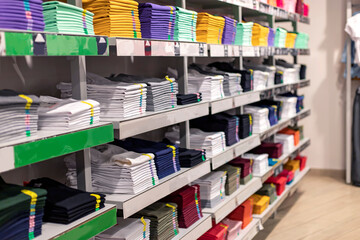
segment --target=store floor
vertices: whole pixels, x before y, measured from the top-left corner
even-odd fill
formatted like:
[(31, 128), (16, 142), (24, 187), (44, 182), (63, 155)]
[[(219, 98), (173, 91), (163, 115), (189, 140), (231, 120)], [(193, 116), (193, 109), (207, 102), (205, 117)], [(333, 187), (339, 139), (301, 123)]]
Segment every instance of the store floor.
[(311, 172), (306, 176), (295, 194), (287, 199), (285, 201), (279, 209), (275, 218), (267, 221), (264, 226), (264, 230), (258, 233), (254, 240), (350, 240), (360, 239), (360, 188), (345, 184), (343, 178), (339, 176), (326, 176)]

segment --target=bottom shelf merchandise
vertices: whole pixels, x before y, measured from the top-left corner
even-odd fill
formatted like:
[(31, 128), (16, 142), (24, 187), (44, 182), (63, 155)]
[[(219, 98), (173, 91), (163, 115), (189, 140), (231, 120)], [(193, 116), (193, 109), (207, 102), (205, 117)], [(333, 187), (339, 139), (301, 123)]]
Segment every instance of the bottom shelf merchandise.
[[(299, 174), (293, 179), (291, 183), (287, 185), (283, 183), (283, 191), (277, 197), (275, 184), (271, 183), (267, 183), (263, 184), (262, 188), (255, 193), (236, 208), (218, 224), (216, 225), (199, 239), (221, 239), (234, 240), (251, 239), (263, 228), (262, 224), (270, 217), (289, 195), (291, 191), (295, 191), (298, 184), (308, 172), (309, 168), (305, 167), (303, 171), (299, 171)], [(272, 176), (268, 179), (276, 179), (278, 176)], [(287, 177), (283, 177), (287, 181)], [(219, 227), (223, 225), (222, 229)], [(225, 234), (225, 228), (227, 229)]]
[(90, 232), (92, 237), (101, 232), (114, 225), (116, 216), (114, 206), (109, 206), (105, 207), (105, 195), (89, 192), (82, 191), (70, 188), (54, 180), (47, 178), (34, 179), (27, 183), (25, 187), (6, 183), (0, 177), (0, 201), (5, 210), (2, 215), (3, 221), (0, 228), (0, 235), (2, 239), (53, 239), (65, 234), (74, 234), (78, 236), (89, 236), (89, 231), (78, 230), (77, 228), (83, 225), (92, 224), (91, 222), (97, 222), (96, 218), (102, 218), (103, 224), (93, 228)]

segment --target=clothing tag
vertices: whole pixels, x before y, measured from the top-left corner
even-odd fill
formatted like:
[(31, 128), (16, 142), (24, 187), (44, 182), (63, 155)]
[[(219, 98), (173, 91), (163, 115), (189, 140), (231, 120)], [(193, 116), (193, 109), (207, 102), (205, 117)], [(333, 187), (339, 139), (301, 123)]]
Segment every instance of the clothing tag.
[(33, 100), (29, 97), (25, 95), (22, 94), (18, 95), (18, 96), (26, 100), (27, 102), (25, 106), (25, 132), (27, 137), (29, 137), (31, 136), (30, 121), (30, 112), (31, 106), (33, 102)]
[(148, 154), (141, 154), (147, 156), (150, 158), (149, 163), (150, 170), (152, 177), (152, 183), (154, 187), (156, 184), (154, 176), (154, 174), (152, 166), (152, 156)]
[(173, 80), (171, 79), (167, 76), (165, 76), (165, 79), (170, 82), (171, 88), (171, 96), (172, 104), (172, 108), (175, 108), (174, 97), (175, 97), (174, 95), (174, 91)]
[(237, 168), (237, 175), (236, 179), (237, 189), (240, 187), (240, 168)]
[(166, 146), (172, 149), (173, 159), (172, 158), (173, 162), (174, 171), (177, 172), (176, 159), (176, 147), (171, 145), (168, 145)]
[(20, 191), (26, 195), (30, 196), (31, 200), (30, 203), (29, 220), (29, 234), (28, 232), (29, 239), (34, 239), (34, 231), (36, 223), (35, 221), (36, 205), (38, 196), (37, 193), (34, 192), (30, 190), (24, 189)]
[(170, 18), (168, 30), (168, 40), (171, 40), (171, 32), (172, 28), (170, 27), (172, 27), (173, 17), (173, 7), (171, 6), (169, 6), (171, 10), (170, 11)]
[(134, 10), (131, 10), (132, 19), (133, 23), (133, 28), (134, 38), (137, 38), (136, 23)]
[(146, 220), (145, 222), (144, 217), (141, 217), (141, 221), (143, 224), (144, 225), (143, 230), (143, 239), (146, 239)]
[(220, 180), (220, 184), (221, 182), (220, 187), (220, 196), (222, 200), (223, 198), (223, 194), (222, 190), (223, 186), (223, 177), (227, 174), (227, 170), (226, 172), (225, 170)]
[(85, 101), (81, 101), (81, 102), (90, 106), (90, 125), (92, 125), (94, 120), (94, 108), (93, 104), (90, 103)]
[(197, 211), (198, 216), (199, 220), (201, 218), (201, 214), (200, 211), (198, 198), (197, 194), (198, 188), (197, 186), (193, 186), (191, 187), (195, 188), (195, 200)]
[(143, 88), (142, 90), (143, 86), (142, 84), (133, 84), (135, 85), (139, 85), (140, 87), (140, 103), (139, 110), (141, 114), (142, 112), (143, 98)]
[(101, 199), (100, 195), (96, 194), (89, 194), (92, 196), (96, 198), (96, 208), (95, 206), (96, 209), (94, 210), (98, 211), (100, 208)]
[(173, 217), (172, 221), (173, 219), (173, 224), (174, 232), (175, 236), (179, 234), (178, 233), (176, 223), (176, 207), (170, 204), (166, 204), (166, 206), (172, 208), (173, 210)]

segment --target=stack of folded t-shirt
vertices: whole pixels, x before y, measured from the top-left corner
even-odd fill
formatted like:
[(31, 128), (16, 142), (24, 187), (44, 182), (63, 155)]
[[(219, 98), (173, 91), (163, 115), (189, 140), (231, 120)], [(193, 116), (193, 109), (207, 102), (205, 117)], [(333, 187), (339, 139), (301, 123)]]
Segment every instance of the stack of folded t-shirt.
[(240, 177), (241, 169), (240, 167), (236, 167), (226, 164), (217, 169), (217, 170), (221, 171), (226, 172), (226, 180), (225, 189), (226, 195), (230, 195), (236, 191), (240, 186)]
[(40, 96), (41, 104), (38, 110), (39, 119), (38, 124), (40, 130), (65, 130), (83, 127), (91, 126), (100, 122), (100, 104), (96, 101), (90, 99), (81, 101), (70, 99), (64, 100), (51, 97), (46, 97)]
[(243, 92), (247, 92), (253, 90), (254, 86), (253, 85), (253, 73), (247, 70), (241, 70), (234, 68), (235, 67), (231, 64), (227, 62), (216, 62), (208, 65), (208, 66), (213, 67), (221, 71), (227, 72), (230, 73), (236, 73), (241, 74), (241, 82), (240, 84)]
[(270, 197), (270, 204), (272, 204), (277, 198), (276, 189), (275, 185), (271, 184), (263, 184), (262, 188), (256, 192), (256, 194), (261, 195), (262, 195)]
[(269, 28), (259, 25), (261, 24), (254, 23), (252, 30), (252, 45), (255, 46), (267, 46), (268, 44), (268, 42)]
[(142, 84), (147, 84), (146, 105), (146, 111), (159, 111), (171, 108), (176, 108), (177, 104), (176, 94), (178, 93), (178, 85), (175, 79), (167, 77), (163, 78), (164, 79), (158, 78), (149, 78), (137, 76), (128, 75), (124, 74), (120, 74), (115, 76), (110, 77), (109, 79), (115, 82), (123, 83)]
[(90, 35), (94, 35), (93, 18), (94, 14), (81, 8), (75, 6), (70, 4), (64, 3), (57, 1), (49, 1), (43, 3), (44, 16), (45, 26), (45, 31), (49, 32), (64, 33), (68, 33)]
[(229, 226), (221, 222), (214, 226), (199, 238), (197, 239), (200, 240), (226, 240), (227, 235), (227, 231)]
[(268, 100), (262, 100), (256, 104), (259, 106), (269, 106), (275, 108), (274, 110), (276, 110), (276, 115), (273, 117), (276, 117), (278, 122), (279, 121), (283, 118), (281, 118), (282, 113), (282, 109), (283, 105), (282, 101)]
[(259, 215), (263, 213), (269, 205), (270, 201), (270, 197), (262, 195), (254, 194), (250, 197), (252, 199), (254, 203), (253, 208), (253, 214), (255, 214)]
[(267, 108), (253, 106), (249, 106), (249, 105), (244, 107), (244, 111), (246, 114), (250, 114), (252, 115), (253, 125), (253, 133), (260, 133), (270, 128), (270, 124), (268, 116), (269, 116), (269, 109)]
[(228, 219), (242, 222), (242, 229), (245, 229), (249, 224), (252, 220), (253, 218), (252, 213), (253, 215), (253, 200), (250, 198), (244, 202), (232, 212), (227, 216)]
[(39, 31), (43, 31), (45, 26), (43, 14), (42, 0), (22, 1), (17, 1), (5, 0), (0, 2), (0, 16), (2, 17), (0, 20), (0, 29), (13, 29), (18, 30)]
[(111, 37), (142, 38), (140, 24), (138, 7), (139, 3), (133, 0), (89, 0), (83, 2), (83, 8), (95, 14), (94, 17), (94, 28), (96, 35), (105, 35)]
[(286, 40), (287, 32), (285, 29), (281, 28), (277, 28), (275, 32), (274, 46), (280, 48), (285, 48), (285, 44)]
[(197, 103), (202, 101), (202, 93), (198, 92), (200, 93), (188, 94), (178, 94), (176, 95), (177, 99), (177, 105), (185, 105), (190, 104)]
[(245, 66), (245, 68), (251, 72), (253, 81), (253, 85), (252, 89), (255, 90), (262, 90), (266, 88), (268, 84), (269, 74), (268, 72), (257, 70), (255, 70), (250, 67)]
[(210, 101), (224, 98), (224, 94), (223, 85), (224, 77), (220, 75), (207, 74), (209, 75), (199, 73), (198, 71), (190, 68), (189, 70), (188, 83), (188, 91), (191, 93), (197, 92), (201, 92), (202, 94), (202, 99), (205, 101)]
[(95, 240), (142, 240), (142, 239), (146, 240), (150, 240), (150, 220), (142, 218), (141, 219), (133, 218), (129, 218), (125, 219), (121, 218), (117, 218), (117, 224), (109, 229), (96, 236), (95, 235)]
[(176, 16), (176, 8), (172, 6), (163, 6), (151, 3), (139, 3), (139, 16), (141, 27), (142, 38), (156, 39), (165, 40), (174, 40), (174, 31)]
[(11, 90), (0, 90), (0, 111), (2, 114), (2, 119), (0, 123), (0, 142), (5, 142), (13, 140), (25, 139), (26, 137), (30, 137), (36, 135), (38, 127), (38, 116), (37, 111), (40, 103), (40, 99), (33, 95), (22, 94)]
[(240, 181), (241, 184), (245, 184), (249, 182), (252, 178), (252, 169), (253, 161), (249, 159), (246, 159), (240, 157), (236, 158), (228, 163), (233, 166), (241, 168)]
[(269, 28), (268, 42), (268, 46), (271, 47), (275, 46), (274, 45), (275, 37), (275, 32), (273, 28)]
[[(91, 158), (92, 180), (92, 184), (94, 191), (105, 193), (130, 194), (136, 194), (158, 184), (158, 178), (156, 174), (156, 170), (154, 160), (154, 155), (151, 153), (141, 154), (129, 151), (114, 145), (108, 144), (92, 148), (91, 149)], [(67, 175), (68, 181), (72, 187), (76, 187), (76, 170), (75, 155), (71, 155), (65, 158), (65, 162), (68, 169)]]
[(275, 137), (274, 142), (279, 143), (281, 143), (283, 146), (283, 153), (291, 153), (295, 147), (294, 142), (294, 135), (280, 134), (275, 134)]
[(42, 230), (42, 224), (47, 191), (40, 188), (24, 187), (5, 183), (1, 177), (0, 180), (0, 211), (1, 215), (0, 222), (0, 233), (1, 239), (33, 239), (41, 234)]
[(174, 40), (179, 41), (188, 41), (195, 42), (196, 40), (196, 30), (197, 16), (197, 12), (182, 8), (178, 7), (176, 7), (176, 17), (174, 33)]
[(153, 153), (155, 156), (154, 160), (155, 162), (157, 174), (159, 179), (161, 179), (167, 176), (176, 172), (180, 171), (179, 156), (178, 145), (170, 145), (163, 143), (158, 143), (140, 139), (133, 138), (129, 138), (123, 141), (119, 140), (115, 140), (114, 144), (123, 148), (129, 151), (132, 151), (140, 153)]
[(180, 166), (186, 168), (190, 168), (195, 166), (205, 161), (206, 159), (206, 155), (205, 150), (199, 150), (191, 149), (179, 148), (179, 158)]
[(227, 172), (221, 171), (214, 171), (198, 179), (193, 182), (194, 184), (198, 184), (200, 187), (201, 202), (201, 206), (204, 208), (213, 208), (223, 200), (225, 196), (226, 173)]
[(247, 153), (243, 155), (242, 158), (252, 160), (253, 163), (252, 168), (252, 173), (257, 176), (261, 176), (266, 173), (266, 172), (268, 169), (268, 154), (253, 154)]
[(296, 97), (289, 97), (281, 96), (277, 96), (276, 95), (275, 100), (283, 102), (282, 103), (281, 118), (284, 119), (286, 119), (291, 118), (295, 116), (297, 112), (297, 108), (296, 108), (298, 100), (298, 98)]
[(239, 118), (239, 137), (240, 139), (244, 139), (252, 135), (252, 128), (253, 124), (252, 115), (250, 114), (242, 114), (244, 115), (240, 115), (236, 116)]
[(294, 146), (297, 146), (300, 142), (300, 131), (298, 130), (294, 130), (289, 128), (285, 128), (280, 131), (277, 133), (289, 135), (293, 135), (294, 137)]
[(274, 143), (266, 142), (262, 142), (261, 145), (251, 150), (250, 152), (257, 154), (268, 154), (269, 156), (269, 158), (279, 158), (282, 156), (283, 152), (283, 147), (281, 143)]
[(28, 187), (35, 187), (45, 189), (47, 193), (44, 216), (43, 219), (46, 222), (52, 222), (57, 223), (68, 224), (87, 215), (99, 210), (104, 207), (105, 199), (105, 195), (99, 193), (95, 193), (87, 192), (71, 188), (64, 185), (58, 182), (48, 178), (40, 178), (29, 181)]
[(242, 221), (233, 220), (226, 218), (221, 222), (229, 226), (227, 230), (227, 240), (233, 240), (237, 238), (240, 234), (242, 230)]
[(262, 101), (259, 102), (251, 104), (251, 106), (254, 106), (263, 108), (267, 108), (269, 112), (268, 114), (268, 118), (270, 123), (270, 126), (272, 126), (278, 123), (278, 118), (277, 107), (276, 105), (268, 104)]
[(291, 64), (282, 59), (278, 59), (277, 61), (276, 59), (276, 68), (278, 72), (282, 72), (283, 74), (283, 83), (294, 83), (300, 81), (300, 73), (301, 65), (295, 64)]
[[(136, 84), (132, 83), (115, 82), (95, 74), (91, 73), (87, 73), (87, 93), (89, 98), (99, 102), (101, 110), (100, 115), (102, 119), (107, 119), (110, 121), (116, 119), (138, 116), (145, 113), (147, 104), (146, 102), (147, 92), (147, 84), (140, 83)], [(67, 83), (61, 82), (57, 87), (61, 90), (62, 98), (68, 98), (72, 96), (72, 88), (71, 83)]]
[(167, 202), (176, 203), (178, 210), (178, 223), (180, 228), (188, 228), (200, 219), (202, 218), (201, 202), (200, 193), (200, 185), (194, 185), (190, 186), (186, 186), (174, 192), (160, 201)]
[(197, 128), (203, 131), (210, 132), (218, 132), (220, 131), (225, 133), (226, 141), (226, 146), (230, 146), (238, 142), (239, 141), (239, 137), (238, 133), (239, 129), (239, 118), (225, 113), (218, 113), (220, 114), (211, 115), (192, 120), (190, 123), (192, 128)]
[(285, 44), (286, 49), (287, 48), (293, 48), (295, 47), (295, 43), (297, 36), (297, 34), (292, 32), (287, 32)]
[(222, 42), (222, 44), (231, 44), (231, 45), (235, 44), (235, 40), (237, 27), (237, 21), (228, 17), (224, 16), (225, 22), (223, 33)]
[(304, 95), (298, 95), (291, 92), (289, 92), (279, 95), (281, 97), (293, 97), (297, 98), (296, 109), (296, 111), (297, 113), (304, 109)]
[(248, 23), (243, 22), (239, 22), (238, 24), (237, 22), (237, 28), (236, 32), (235, 45), (248, 46), (252, 46), (252, 34), (253, 22), (246, 22)]
[[(203, 132), (202, 130), (194, 128), (190, 128), (190, 148), (195, 149), (201, 149), (205, 150), (207, 157), (212, 157), (224, 151), (226, 146), (225, 133), (223, 132)], [(179, 133), (179, 127), (174, 127), (164, 135), (171, 142), (179, 144), (180, 139), (179, 138), (180, 134)]]
[(301, 32), (297, 33), (297, 36), (295, 44), (295, 48), (298, 49), (308, 49), (309, 47), (308, 43), (309, 41), (309, 35), (305, 33), (299, 33)]
[(241, 93), (242, 91), (241, 84), (240, 86), (241, 80), (241, 74), (237, 73), (230, 73), (221, 71), (216, 69), (216, 68), (198, 64), (194, 63), (190, 65), (190, 69), (197, 71), (202, 74), (206, 75), (215, 76), (219, 76), (219, 75), (223, 76), (223, 87), (224, 95), (227, 96), (233, 96)]
[(210, 15), (212, 14), (201, 12), (203, 13), (198, 13), (197, 25), (196, 29), (197, 33), (197, 41), (199, 42), (203, 42), (211, 44), (221, 44), (222, 42), (223, 32), (225, 23), (225, 19), (223, 17)]
[[(275, 83), (275, 79), (276, 67), (272, 66), (264, 65), (260, 64), (256, 64), (249, 62), (247, 62), (243, 64), (246, 69), (251, 69), (255, 71), (257, 70), (259, 71), (268, 73), (266, 84), (266, 87), (269, 87), (274, 85)], [(254, 78), (256, 77), (254, 72), (253, 76)], [(254, 87), (255, 89), (257, 88), (255, 87)]]
[(150, 239), (161, 240), (166, 240), (174, 238), (175, 236), (179, 234), (177, 211), (177, 203), (169, 203), (157, 202), (143, 209), (131, 217), (140, 218), (150, 219)]

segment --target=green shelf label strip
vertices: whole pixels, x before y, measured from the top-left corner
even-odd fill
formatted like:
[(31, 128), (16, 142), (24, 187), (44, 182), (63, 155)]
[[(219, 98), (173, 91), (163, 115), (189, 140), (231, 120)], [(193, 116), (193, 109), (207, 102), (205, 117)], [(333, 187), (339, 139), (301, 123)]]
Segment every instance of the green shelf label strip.
[(0, 56), (109, 56), (109, 49), (108, 38), (103, 36), (78, 36), (57, 34), (41, 33), (11, 32), (0, 32)]
[(72, 239), (81, 240), (87, 240), (104, 231), (113, 226), (117, 223), (117, 215), (116, 217), (117, 212), (116, 208), (114, 208), (109, 211), (85, 223), (80, 226), (65, 233), (55, 238), (57, 240), (68, 240)]
[(78, 151), (110, 142), (114, 141), (114, 134), (113, 125), (108, 125), (102, 126), (67, 134), (49, 138), (42, 140), (18, 145), (14, 146), (15, 169), (16, 168), (24, 166), (45, 160), (60, 156)]

